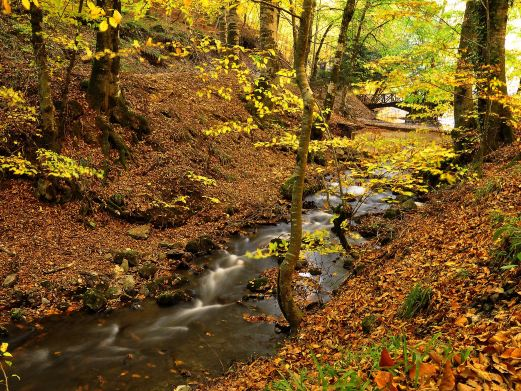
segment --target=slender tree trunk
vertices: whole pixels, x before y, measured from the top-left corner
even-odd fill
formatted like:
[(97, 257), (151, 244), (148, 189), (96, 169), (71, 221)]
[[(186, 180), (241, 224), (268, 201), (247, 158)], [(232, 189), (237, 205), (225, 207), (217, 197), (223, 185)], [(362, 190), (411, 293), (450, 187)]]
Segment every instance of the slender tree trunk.
[(227, 11), (225, 5), (221, 6), (219, 15), (217, 23), (217, 27), (219, 34), (219, 38), (222, 44), (225, 45), (227, 44)]
[(371, 5), (371, 0), (366, 0), (364, 6), (360, 15), (360, 19), (358, 25), (355, 37), (353, 41), (352, 50), (349, 60), (348, 79), (348, 85), (351, 86), (354, 81), (354, 76), (353, 76), (357, 61), (361, 51), (362, 47), (360, 40), (363, 27), (367, 13)]
[[(280, 65), (276, 55), (277, 47), (277, 37), (278, 29), (279, 11), (268, 3), (262, 2), (260, 4), (260, 49), (267, 51), (273, 51), (269, 56), (269, 61), (267, 65), (267, 71), (264, 76), (269, 81), (273, 79), (280, 68)], [(266, 0), (271, 2), (272, 0)]]
[(296, 167), (293, 175), (294, 181), (292, 192), (291, 217), (291, 234), (289, 246), (284, 260), (280, 265), (278, 277), (278, 301), (282, 312), (289, 323), (293, 334), (298, 330), (303, 316), (301, 309), (295, 303), (292, 284), (294, 271), (300, 255), (302, 238), (302, 210), (303, 190), (312, 125), (313, 121), (314, 99), (309, 83), (306, 71), (306, 59), (309, 53), (309, 38), (315, 5), (315, 0), (304, 0), (294, 62), (297, 75), (297, 82), (304, 102), (304, 106)]
[[(479, 43), (482, 50), (479, 63), (482, 69), (478, 69), (479, 72), (485, 72), (488, 82), (479, 84), (478, 114), (481, 131), (481, 141), (480, 156), (483, 156), (496, 149), (503, 143), (511, 143), (513, 139), (513, 131), (510, 123), (511, 115), (509, 109), (496, 99), (498, 95), (507, 95), (505, 60), (505, 43), (508, 14), (509, 0), (484, 0), (476, 2), (478, 44)], [(497, 90), (491, 89), (492, 81), (498, 81), (500, 85)]]
[(47, 61), (47, 55), (42, 26), (43, 20), (43, 13), (42, 9), (31, 2), (30, 9), (32, 36), (32, 42), (38, 78), (38, 90), (40, 110), (40, 117), (42, 129), (43, 141), (43, 146), (48, 149), (59, 152), (60, 148), (57, 122), (56, 121), (56, 112), (53, 100)]
[(319, 44), (313, 56), (312, 66), (311, 81), (316, 81), (318, 70), (318, 65), (322, 48), (326, 38), (334, 23), (330, 23), (327, 27), (322, 36)]
[[(96, 56), (93, 61), (88, 93), (89, 102), (94, 109), (106, 114), (110, 113), (113, 108), (121, 104), (123, 98), (120, 87), (120, 67), (119, 44), (119, 25), (115, 28), (109, 24), (108, 28), (105, 32), (98, 31), (96, 35)], [(111, 15), (116, 10), (121, 12), (121, 4), (120, 0), (97, 0), (97, 5), (105, 10), (107, 16)]]
[(324, 116), (327, 123), (330, 120), (334, 107), (336, 95), (340, 78), (340, 71), (342, 62), (346, 49), (347, 33), (348, 27), (354, 14), (356, 2), (355, 0), (348, 0), (344, 9), (337, 45), (333, 62), (333, 66), (324, 103), (324, 108), (326, 111)]
[(228, 16), (227, 20), (228, 24), (227, 26), (228, 30), (227, 43), (229, 47), (239, 46), (240, 42), (240, 37), (239, 28), (240, 22), (237, 9), (240, 3), (236, 2), (232, 2), (229, 6), (228, 12)]
[(297, 45), (298, 37), (298, 30), (297, 19), (295, 16), (296, 11), (296, 7), (295, 0), (289, 0), (290, 9), (292, 13), (291, 18), (292, 31), (293, 43), (293, 51), (295, 54)]
[(454, 116), (456, 132), (455, 146), (456, 150), (460, 150), (465, 147), (461, 142), (465, 137), (466, 130), (475, 129), (477, 125), (475, 121), (476, 106), (473, 95), (473, 85), (469, 80), (469, 73), (473, 72), (473, 57), (476, 52), (476, 37), (475, 26), (473, 22), (475, 10), (475, 0), (470, 0), (466, 2), (466, 7), (462, 25), (458, 53), (458, 60), (456, 72), (457, 84), (454, 90)]
[[(80, 29), (78, 28), (75, 35), (74, 42), (74, 48), (70, 50), (70, 55), (69, 64), (66, 71), (64, 83), (62, 93), (62, 109), (59, 124), (59, 131), (62, 138), (65, 132), (66, 121), (69, 114), (69, 91), (72, 78), (72, 73), (75, 66), (78, 52), (77, 47), (80, 34)], [(80, 0), (78, 8), (78, 14), (81, 14), (82, 12), (84, 0)]]

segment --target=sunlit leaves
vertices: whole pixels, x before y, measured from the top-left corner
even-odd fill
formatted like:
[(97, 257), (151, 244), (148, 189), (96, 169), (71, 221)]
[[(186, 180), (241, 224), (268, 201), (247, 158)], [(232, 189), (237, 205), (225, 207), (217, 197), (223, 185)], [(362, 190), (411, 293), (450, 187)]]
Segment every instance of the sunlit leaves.
[(241, 123), (236, 121), (230, 121), (219, 124), (211, 128), (204, 131), (203, 133), (207, 136), (215, 137), (223, 135), (230, 133), (244, 133), (248, 134), (255, 130), (259, 127), (253, 122), (253, 118), (249, 117), (245, 123)]

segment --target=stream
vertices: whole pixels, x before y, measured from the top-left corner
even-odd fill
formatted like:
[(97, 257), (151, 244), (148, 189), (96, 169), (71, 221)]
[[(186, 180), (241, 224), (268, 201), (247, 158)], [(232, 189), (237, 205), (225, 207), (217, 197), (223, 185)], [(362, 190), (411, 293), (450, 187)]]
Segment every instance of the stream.
[[(194, 281), (195, 298), (192, 302), (162, 309), (153, 301), (142, 302), (139, 309), (124, 308), (108, 314), (92, 314), (79, 313), (63, 318), (45, 320), (42, 324), (44, 332), (30, 338), (13, 352), (16, 358), (14, 370), (21, 378), (20, 382), (12, 380), (10, 390), (159, 390), (172, 389), (191, 380), (201, 380), (208, 376), (218, 376), (227, 370), (234, 362), (274, 353), (285, 336), (276, 333), (273, 323), (251, 323), (244, 320), (243, 315), (280, 315), (276, 299), (269, 295), (263, 300), (241, 300), (249, 294), (245, 284), (265, 270), (278, 265), (274, 259), (250, 259), (244, 255), (267, 245), (272, 239), (289, 235), (290, 224), (280, 223), (276, 225), (259, 227), (249, 235), (231, 238), (227, 251), (218, 251), (196, 261), (201, 264), (208, 264), (208, 270)], [(326, 302), (332, 291), (341, 285), (348, 274), (336, 255), (323, 255), (307, 253), (308, 262), (321, 269), (323, 274), (317, 276), (301, 273), (302, 278), (315, 278), (321, 287), (320, 300)], [(332, 227), (331, 220), (332, 215), (324, 210), (326, 195), (318, 192), (305, 200), (314, 202), (316, 209), (304, 211), (304, 230), (311, 231)], [(389, 205), (382, 200), (392, 193), (379, 193), (368, 197), (358, 209), (358, 215), (382, 213)], [(353, 186), (345, 190), (356, 195), (363, 195), (363, 187)], [(341, 201), (332, 195), (329, 202), (334, 205)]]

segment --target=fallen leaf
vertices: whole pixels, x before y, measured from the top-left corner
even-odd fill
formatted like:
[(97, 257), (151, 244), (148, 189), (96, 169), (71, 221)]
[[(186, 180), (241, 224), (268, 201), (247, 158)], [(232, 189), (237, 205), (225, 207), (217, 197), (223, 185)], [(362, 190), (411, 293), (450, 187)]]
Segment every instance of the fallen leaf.
[[(436, 374), (437, 368), (435, 365), (427, 363), (421, 363), (419, 367), (418, 374), (418, 379), (425, 380), (427, 380)], [(412, 381), (416, 378), (416, 372), (417, 368), (418, 367), (414, 366), (409, 370), (409, 376)]]
[(375, 376), (374, 380), (377, 386), (383, 391), (397, 391), (396, 387), (393, 383), (393, 377), (391, 373), (390, 372), (382, 371), (378, 371)]
[(386, 348), (384, 348), (381, 353), (381, 355), (379, 363), (380, 368), (386, 368), (394, 366), (396, 364), (394, 360), (391, 357), (389, 353)]
[(452, 368), (452, 366), (449, 360), (446, 361), (444, 368), (441, 382), (439, 386), (439, 391), (450, 391), (454, 390), (455, 386), (455, 377)]

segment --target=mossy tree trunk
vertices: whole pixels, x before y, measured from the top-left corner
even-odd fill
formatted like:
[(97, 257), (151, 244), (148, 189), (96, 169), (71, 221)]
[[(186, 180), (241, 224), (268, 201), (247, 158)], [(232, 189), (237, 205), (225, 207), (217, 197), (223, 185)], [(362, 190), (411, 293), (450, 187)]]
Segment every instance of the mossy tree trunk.
[(346, 50), (347, 36), (347, 31), (354, 14), (356, 4), (356, 0), (347, 0), (343, 13), (341, 25), (334, 57), (333, 61), (333, 65), (325, 99), (324, 104), (325, 113), (324, 118), (326, 122), (329, 122), (333, 111), (338, 87), (340, 79), (340, 72), (343, 58)]
[(34, 53), (38, 79), (38, 90), (40, 110), (40, 118), (42, 130), (43, 142), (43, 147), (59, 153), (60, 147), (58, 129), (58, 125), (56, 119), (56, 110), (53, 102), (47, 58), (47, 52), (43, 34), (43, 10), (32, 2), (29, 9), (32, 34), (32, 44)]
[[(478, 84), (478, 114), (481, 138), (480, 156), (483, 156), (499, 147), (502, 143), (511, 143), (513, 139), (513, 131), (510, 123), (511, 117), (510, 110), (501, 101), (497, 99), (498, 95), (507, 96), (505, 60), (505, 43), (509, 4), (509, 0), (484, 0), (475, 2), (476, 12), (476, 19), (477, 41), (481, 51), (478, 63), (478, 72), (484, 72), (487, 82)], [(490, 86), (499, 82), (498, 90), (494, 91)]]
[(278, 301), (282, 312), (289, 323), (293, 333), (297, 331), (302, 320), (303, 314), (301, 310), (295, 302), (293, 290), (293, 275), (300, 255), (302, 238), (302, 204), (304, 183), (311, 132), (315, 102), (306, 71), (306, 60), (309, 53), (309, 39), (315, 6), (315, 0), (304, 0), (294, 61), (297, 78), (297, 82), (303, 98), (304, 105), (296, 167), (293, 175), (294, 183), (292, 191), (290, 243), (285, 257), (279, 268), (278, 281)]

